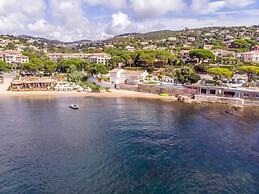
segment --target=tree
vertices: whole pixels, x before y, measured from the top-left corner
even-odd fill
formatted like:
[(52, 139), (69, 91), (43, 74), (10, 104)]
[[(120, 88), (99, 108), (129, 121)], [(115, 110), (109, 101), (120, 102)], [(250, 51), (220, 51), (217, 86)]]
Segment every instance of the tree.
[(144, 64), (145, 67), (152, 65), (151, 66), (154, 64), (156, 57), (154, 53), (155, 52), (149, 51), (141, 51), (137, 57), (138, 64)]
[(14, 43), (13, 42), (9, 42), (6, 46), (5, 49), (8, 50), (15, 50), (16, 47)]
[(208, 73), (215, 76), (216, 80), (221, 80), (222, 78), (223, 77), (228, 79), (232, 77), (233, 77), (233, 72), (232, 72), (229, 70), (225, 68), (209, 68), (208, 71)]
[(90, 67), (90, 63), (86, 61), (78, 59), (69, 59), (65, 60), (62, 60), (58, 63), (57, 68), (60, 71), (64, 73), (67, 73), (69, 70), (71, 66), (75, 66), (75, 68), (79, 71), (88, 71), (89, 67)]
[(185, 84), (191, 84), (196, 83), (200, 80), (200, 76), (196, 73), (194, 69), (188, 66), (186, 66), (176, 69), (174, 77), (176, 77), (174, 78), (180, 82), (180, 83)]
[(10, 67), (5, 61), (4, 61), (0, 61), (0, 71), (6, 71), (11, 68)]
[(191, 58), (198, 58), (199, 62), (198, 60), (198, 63), (203, 63), (203, 61), (207, 59), (209, 60), (213, 60), (215, 59), (215, 55), (209, 50), (203, 49), (194, 49), (190, 51), (189, 54)]
[(239, 71), (240, 73), (244, 73), (247, 74), (248, 80), (248, 82), (252, 82), (252, 81), (254, 77), (254, 76), (259, 74), (259, 67), (255, 66), (243, 66), (241, 67), (240, 67)]
[(92, 64), (91, 69), (90, 67), (89, 72), (91, 75), (95, 75), (99, 74), (103, 75), (108, 73), (108, 71), (105, 65), (101, 64)]
[(83, 73), (79, 71), (75, 70), (77, 71), (74, 71), (68, 74), (68, 80), (75, 83), (79, 83), (84, 77)]
[(44, 68), (45, 72), (50, 73), (52, 74), (57, 68), (57, 64), (49, 60), (47, 61), (45, 61), (44, 64)]
[(80, 71), (78, 71), (75, 65), (71, 65), (69, 68), (68, 72), (69, 70), (69, 72), (67, 76), (69, 81), (76, 83), (79, 83), (84, 77), (83, 73)]
[(237, 39), (233, 41), (232, 45), (236, 47), (236, 48), (249, 49), (251, 45), (250, 43), (243, 39)]
[(24, 70), (36, 72), (38, 70), (38, 66), (35, 64), (28, 62), (30, 63), (25, 63), (22, 65), (22, 69)]

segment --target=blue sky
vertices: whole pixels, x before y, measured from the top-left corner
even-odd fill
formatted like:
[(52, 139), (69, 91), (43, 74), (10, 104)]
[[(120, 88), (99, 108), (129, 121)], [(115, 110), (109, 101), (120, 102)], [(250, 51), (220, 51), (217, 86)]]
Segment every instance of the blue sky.
[(25, 34), (66, 41), (70, 41), (82, 39), (97, 39), (110, 37), (118, 34), (132, 32), (144, 32), (167, 29), (174, 30), (179, 30), (186, 27), (193, 28), (208, 26), (223, 26), (254, 25), (259, 25), (259, 0), (21, 0), (0, 0), (0, 34)]

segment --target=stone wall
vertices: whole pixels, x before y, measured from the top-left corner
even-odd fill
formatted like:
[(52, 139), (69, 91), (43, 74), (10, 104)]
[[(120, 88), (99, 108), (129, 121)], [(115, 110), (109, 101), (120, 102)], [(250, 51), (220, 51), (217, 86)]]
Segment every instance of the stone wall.
[(171, 96), (175, 96), (182, 95), (191, 96), (197, 93), (197, 91), (196, 89), (192, 89), (185, 87), (168, 86), (154, 85), (148, 85), (140, 84), (138, 87), (138, 91), (144, 93), (152, 93), (157, 94), (166, 93), (170, 95)]
[(244, 105), (247, 106), (259, 106), (259, 101), (258, 101), (244, 100)]
[(240, 105), (240, 106), (244, 105), (244, 100), (239, 98), (220, 97), (216, 96), (202, 95), (195, 95), (195, 100), (196, 102), (205, 103), (203, 102), (208, 103), (218, 103), (225, 104)]
[(138, 85), (132, 85), (120, 84), (119, 87), (119, 89), (133, 91), (138, 92)]

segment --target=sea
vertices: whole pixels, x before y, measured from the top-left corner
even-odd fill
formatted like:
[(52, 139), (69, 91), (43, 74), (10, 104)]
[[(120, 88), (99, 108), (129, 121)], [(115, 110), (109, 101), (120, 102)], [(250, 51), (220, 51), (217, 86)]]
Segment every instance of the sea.
[[(224, 105), (197, 105), (174, 102), (165, 102), (158, 100), (115, 98), (69, 97), (59, 98), (43, 96), (41, 97), (12, 97), (0, 99), (0, 193), (9, 194), (21, 193), (26, 194), (56, 193), (65, 194), (83, 193), (90, 194), (130, 193), (135, 194), (142, 193), (146, 194), (181, 193), (245, 193), (250, 194), (259, 193), (259, 110), (253, 107), (230, 112), (228, 107)], [(69, 108), (69, 104), (77, 104), (81, 109), (75, 110)]]

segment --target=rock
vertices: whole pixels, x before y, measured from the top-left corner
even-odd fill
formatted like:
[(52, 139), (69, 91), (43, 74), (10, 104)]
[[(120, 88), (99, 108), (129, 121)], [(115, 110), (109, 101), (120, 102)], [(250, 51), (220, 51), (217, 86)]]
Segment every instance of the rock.
[(193, 99), (189, 98), (191, 97), (179, 95), (177, 99), (178, 99), (179, 102), (189, 103), (193, 103)]

